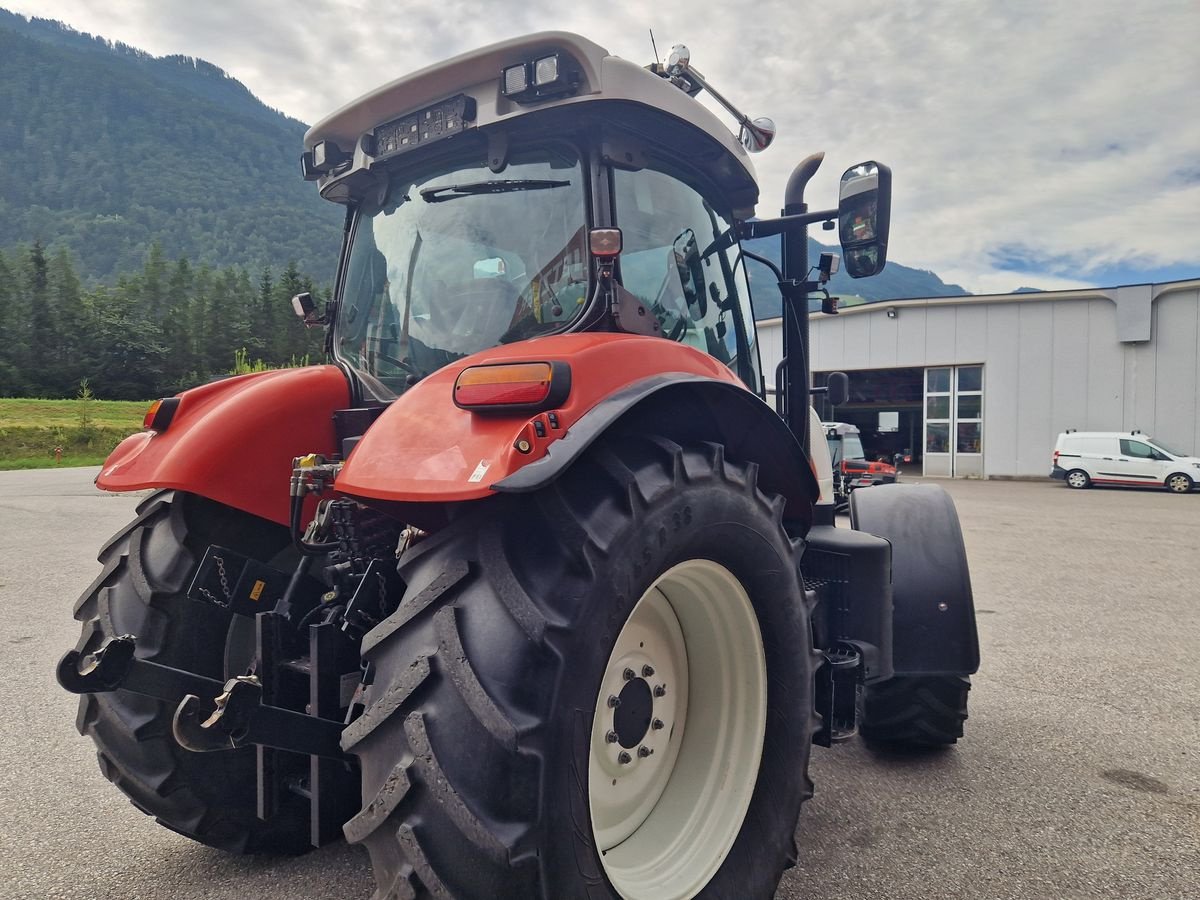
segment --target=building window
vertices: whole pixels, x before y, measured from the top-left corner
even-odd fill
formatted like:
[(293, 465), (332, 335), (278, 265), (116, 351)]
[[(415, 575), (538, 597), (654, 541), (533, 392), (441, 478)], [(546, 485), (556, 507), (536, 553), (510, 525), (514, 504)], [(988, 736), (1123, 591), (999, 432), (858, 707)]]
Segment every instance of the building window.
[(950, 453), (951, 407), (951, 376), (952, 370), (948, 367), (928, 369), (926, 373), (926, 434), (925, 447), (926, 453)]
[(982, 475), (983, 367), (979, 365), (927, 368), (925, 379), (925, 474), (945, 476)]
[(982, 366), (959, 366), (955, 371), (957, 408), (956, 412), (957, 430), (956, 453), (964, 453), (977, 454), (982, 452)]

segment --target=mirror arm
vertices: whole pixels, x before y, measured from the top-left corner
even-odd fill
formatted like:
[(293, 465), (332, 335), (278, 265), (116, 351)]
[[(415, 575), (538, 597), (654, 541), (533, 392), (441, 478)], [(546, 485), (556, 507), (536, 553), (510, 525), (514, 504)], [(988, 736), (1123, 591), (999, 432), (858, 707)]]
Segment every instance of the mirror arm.
[(818, 223), (834, 221), (838, 218), (838, 209), (832, 209), (768, 219), (760, 219), (738, 222), (707, 246), (701, 254), (701, 259), (706, 259), (714, 253), (731, 247), (735, 241), (778, 235), (796, 228)]
[(743, 240), (747, 239), (777, 235), (790, 230), (795, 227), (805, 226), (819, 222), (837, 220), (839, 212), (837, 209), (832, 209), (766, 219), (739, 222), (737, 226), (738, 238)]

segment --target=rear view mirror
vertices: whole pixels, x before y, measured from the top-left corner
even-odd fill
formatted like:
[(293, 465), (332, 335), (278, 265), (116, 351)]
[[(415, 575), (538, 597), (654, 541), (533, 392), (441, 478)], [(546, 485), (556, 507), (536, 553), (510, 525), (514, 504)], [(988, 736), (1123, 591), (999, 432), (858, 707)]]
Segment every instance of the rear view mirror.
[(315, 306), (310, 292), (304, 292), (294, 295), (291, 301), (293, 310), (298, 317), (307, 320), (315, 311)]
[(845, 404), (849, 396), (849, 385), (848, 376), (843, 372), (831, 372), (827, 379), (828, 399), (831, 405), (838, 406)]
[(495, 278), (503, 276), (507, 273), (507, 267), (504, 259), (499, 257), (477, 260), (473, 266), (473, 278), (477, 280), (482, 279)]
[(700, 254), (695, 233), (690, 228), (684, 230), (673, 242), (673, 258), (688, 306), (697, 306), (698, 318), (704, 318), (707, 314), (707, 298)]
[(840, 242), (843, 249), (845, 268), (850, 277), (857, 278), (875, 275), (885, 267), (890, 216), (891, 172), (887, 166), (873, 161), (868, 161), (849, 168), (841, 178), (838, 209)]

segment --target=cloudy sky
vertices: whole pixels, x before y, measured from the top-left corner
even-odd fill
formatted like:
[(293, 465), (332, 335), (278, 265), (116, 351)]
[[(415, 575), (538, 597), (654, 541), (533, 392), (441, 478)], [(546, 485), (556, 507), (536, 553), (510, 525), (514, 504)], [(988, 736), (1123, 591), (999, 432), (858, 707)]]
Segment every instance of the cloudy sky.
[(645, 64), (653, 59), (648, 32), (652, 27), (661, 56), (677, 41), (690, 45), (693, 62), (722, 93), (753, 116), (770, 115), (780, 130), (774, 146), (756, 158), (764, 198), (759, 214), (773, 214), (793, 164), (813, 150), (826, 150), (825, 166), (809, 188), (810, 203), (833, 206), (839, 172), (852, 162), (874, 157), (894, 168), (891, 259), (934, 271), (974, 292), (1004, 292), (1026, 285), (1048, 289), (1200, 277), (1200, 4), (1195, 0), (883, 0), (725, 3), (610, 0), (594, 5), (544, 0), (371, 0), (0, 0), (8, 10), (49, 18), (155, 53), (200, 56), (231, 73), (268, 104), (309, 123), (383, 82), (460, 52), (523, 33), (551, 29), (578, 31), (623, 57)]

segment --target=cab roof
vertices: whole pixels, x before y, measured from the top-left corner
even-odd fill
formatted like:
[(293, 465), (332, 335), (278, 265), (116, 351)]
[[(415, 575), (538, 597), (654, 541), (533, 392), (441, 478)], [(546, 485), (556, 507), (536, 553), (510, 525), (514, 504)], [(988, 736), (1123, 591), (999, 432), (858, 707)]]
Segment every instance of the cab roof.
[[(747, 152), (726, 125), (712, 112), (668, 80), (640, 66), (613, 55), (590, 40), (569, 32), (549, 31), (506, 40), (427, 67), (386, 84), (349, 103), (312, 126), (303, 138), (306, 151), (321, 141), (333, 141), (342, 151), (355, 154), (349, 170), (320, 179), (322, 194), (330, 183), (370, 166), (372, 161), (361, 146), (360, 137), (378, 126), (442, 100), (464, 93), (476, 102), (475, 129), (577, 104), (611, 101), (636, 104), (692, 127), (720, 149), (725, 160), (713, 176), (729, 190), (740, 218), (752, 214), (757, 198), (756, 176)], [(565, 53), (579, 66), (580, 82), (573, 95), (527, 104), (519, 103), (501, 94), (501, 70), (554, 52)]]

